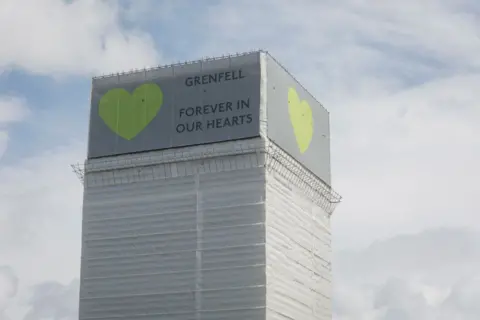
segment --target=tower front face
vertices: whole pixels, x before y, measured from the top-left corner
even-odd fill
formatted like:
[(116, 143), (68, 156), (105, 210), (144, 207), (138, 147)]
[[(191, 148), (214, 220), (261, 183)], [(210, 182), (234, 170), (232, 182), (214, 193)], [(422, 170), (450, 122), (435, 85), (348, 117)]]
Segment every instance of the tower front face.
[[(82, 264), (80, 304), (80, 319), (179, 319), (265, 319), (266, 291), (265, 244), (265, 169), (263, 165), (263, 155), (252, 152), (235, 155), (213, 155), (207, 158), (203, 157), (205, 146), (188, 148), (189, 158), (176, 157), (176, 161), (166, 160), (164, 152), (156, 152), (138, 157), (125, 156), (134, 166), (119, 170), (122, 162), (119, 158), (100, 171), (87, 173), (84, 203)], [(202, 158), (194, 161), (195, 153)], [(147, 167), (142, 162), (150, 162)]]
[(240, 56), (208, 60), (97, 79), (93, 81), (88, 153), (86, 164), (83, 217), (81, 281), (80, 296), (80, 320), (92, 319), (193, 320), (327, 319), (331, 318), (330, 240), (329, 217), (333, 197), (330, 185), (330, 168), (328, 112), (268, 54), (260, 51)]

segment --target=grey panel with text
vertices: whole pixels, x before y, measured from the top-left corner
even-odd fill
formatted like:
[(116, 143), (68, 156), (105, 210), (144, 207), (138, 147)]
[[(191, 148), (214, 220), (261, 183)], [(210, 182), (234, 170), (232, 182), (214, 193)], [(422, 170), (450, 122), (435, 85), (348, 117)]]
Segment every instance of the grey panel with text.
[(93, 80), (88, 151), (88, 157), (92, 158), (147, 151), (254, 137), (259, 135), (260, 73), (259, 53), (255, 52), (247, 55), (204, 61), (149, 70), (97, 79)]

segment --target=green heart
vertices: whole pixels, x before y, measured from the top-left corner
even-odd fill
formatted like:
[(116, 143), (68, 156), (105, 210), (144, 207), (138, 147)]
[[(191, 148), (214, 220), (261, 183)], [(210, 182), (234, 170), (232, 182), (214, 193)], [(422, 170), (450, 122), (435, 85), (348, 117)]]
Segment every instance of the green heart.
[(110, 129), (117, 134), (127, 140), (131, 140), (146, 128), (147, 125), (155, 118), (163, 103), (163, 92), (156, 84), (150, 83), (139, 85), (131, 94), (124, 89), (119, 88), (111, 89), (100, 99), (99, 106), (99, 115)]
[(289, 88), (288, 93), (288, 107), (290, 119), (294, 130), (294, 133), (300, 153), (305, 153), (308, 149), (312, 140), (313, 134), (313, 117), (312, 110), (310, 106), (306, 100), (300, 100), (297, 91), (293, 88)]

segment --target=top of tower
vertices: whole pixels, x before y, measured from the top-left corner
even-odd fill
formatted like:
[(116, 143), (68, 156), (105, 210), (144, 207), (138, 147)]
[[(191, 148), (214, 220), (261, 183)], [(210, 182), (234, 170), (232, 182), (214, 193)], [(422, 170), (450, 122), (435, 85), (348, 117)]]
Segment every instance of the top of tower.
[(203, 59), (97, 77), (93, 77), (88, 150), (88, 158), (96, 158), (243, 139), (262, 136), (281, 148), (323, 181), (330, 185), (330, 146), (329, 113), (295, 78), (266, 51), (258, 50), (237, 54)]
[(146, 72), (161, 69), (180, 67), (186, 65), (196, 64), (201, 63), (206, 63), (214, 61), (223, 60), (229, 60), (243, 57), (247, 56), (254, 55), (258, 56), (258, 54), (263, 52), (268, 54), (268, 52), (263, 50), (252, 50), (239, 53), (227, 54), (212, 57), (206, 56), (199, 59), (193, 60), (178, 61), (178, 62), (151, 67), (146, 67), (137, 69), (133, 69), (126, 71), (118, 72), (107, 74), (95, 76), (94, 75), (93, 80), (107, 78), (115, 77), (121, 75), (125, 75), (132, 74), (140, 72)]

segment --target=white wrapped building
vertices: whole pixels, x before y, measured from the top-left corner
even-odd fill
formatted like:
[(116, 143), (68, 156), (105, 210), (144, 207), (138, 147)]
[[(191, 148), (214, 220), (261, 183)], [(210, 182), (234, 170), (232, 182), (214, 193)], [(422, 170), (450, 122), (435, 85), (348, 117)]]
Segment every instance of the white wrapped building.
[[(241, 138), (197, 144), (184, 143), (170, 148), (144, 150), (137, 152), (114, 152), (130, 145), (111, 149), (110, 154), (86, 159), (83, 173), (84, 191), (80, 309), (79, 319), (128, 320), (197, 320), (332, 319), (332, 289), (330, 216), (341, 197), (331, 189), (328, 114), (321, 106), (308, 101), (313, 113), (313, 134), (308, 147), (315, 159), (307, 159), (309, 150), (302, 152), (300, 136), (309, 135), (292, 128), (289, 123), (274, 123), (282, 97), (272, 98), (276, 105), (270, 105), (271, 90), (280, 90), (285, 80), (278, 80), (273, 69), (281, 67), (267, 52), (253, 52), (244, 55), (208, 60), (212, 63), (206, 67), (206, 60), (190, 63), (201, 72), (251, 63), (258, 64), (259, 83), (258, 96), (258, 131)], [(125, 82), (122, 75), (114, 75), (97, 81), (111, 81), (109, 86)], [(308, 94), (287, 72), (281, 69), (292, 83), (296, 83), (299, 96)], [(93, 136), (91, 121), (89, 145), (95, 143), (97, 137)], [(148, 81), (147, 71), (134, 81)], [(269, 133), (279, 127), (284, 127), (282, 134)], [(325, 139), (315, 146), (315, 134)], [(289, 140), (282, 137), (289, 131), (293, 137)], [(286, 114), (292, 115), (288, 99)], [(309, 168), (316, 160), (323, 163)], [(296, 134), (298, 146), (292, 145)], [(300, 160), (295, 158), (295, 153), (300, 154)], [(169, 99), (165, 90), (164, 101)], [(184, 77), (173, 72), (174, 77)]]

